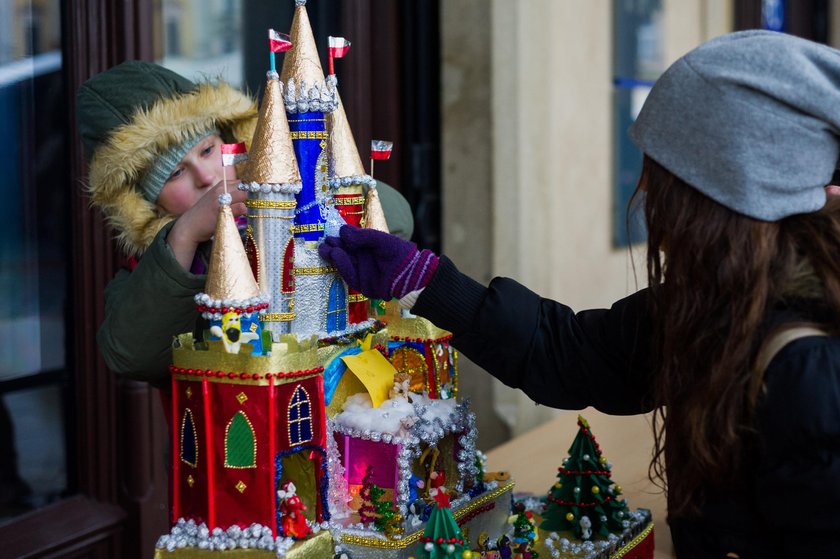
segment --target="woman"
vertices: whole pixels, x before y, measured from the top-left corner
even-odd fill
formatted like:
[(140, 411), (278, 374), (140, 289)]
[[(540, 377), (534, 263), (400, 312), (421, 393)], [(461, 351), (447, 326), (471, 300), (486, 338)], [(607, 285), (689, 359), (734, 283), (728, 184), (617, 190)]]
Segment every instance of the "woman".
[[(375, 298), (397, 297), (406, 308), (453, 332), (453, 345), (504, 383), (521, 389), (538, 403), (572, 410), (591, 405), (610, 414), (633, 414), (655, 410), (656, 455), (651, 470), (667, 484), (670, 526), (679, 557), (819, 557), (836, 555), (840, 543), (840, 338), (834, 337), (840, 325), (840, 206), (824, 194), (840, 155), (840, 52), (779, 33), (743, 32), (711, 40), (680, 59), (659, 79), (629, 134), (646, 155), (639, 185), (648, 229), (648, 288), (615, 303), (610, 308), (576, 312), (559, 303), (544, 299), (508, 278), (495, 278), (487, 288), (460, 273), (450, 261), (387, 236), (345, 227), (321, 247), (321, 254), (333, 261), (350, 285)], [(804, 323), (816, 327), (770, 353), (782, 333)]]

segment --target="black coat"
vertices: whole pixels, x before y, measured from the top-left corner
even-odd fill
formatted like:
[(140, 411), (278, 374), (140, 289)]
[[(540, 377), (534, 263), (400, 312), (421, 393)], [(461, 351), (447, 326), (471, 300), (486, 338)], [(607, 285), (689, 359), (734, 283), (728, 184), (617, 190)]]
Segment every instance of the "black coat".
[[(757, 410), (755, 444), (747, 445), (748, 478), (727, 492), (709, 492), (699, 518), (688, 520), (668, 519), (678, 557), (724, 557), (732, 551), (743, 559), (750, 557), (840, 557), (840, 339), (833, 337), (806, 337), (787, 344), (772, 361), (765, 372), (766, 393)], [(452, 346), (507, 385), (522, 390), (535, 402), (557, 408), (576, 409), (592, 406), (608, 414), (627, 415), (651, 411), (649, 351), (651, 325), (643, 290), (613, 304), (611, 308), (573, 312), (568, 306), (542, 298), (511, 279), (495, 278), (487, 288), (460, 273), (450, 261), (442, 256), (438, 270), (411, 310), (453, 333)]]

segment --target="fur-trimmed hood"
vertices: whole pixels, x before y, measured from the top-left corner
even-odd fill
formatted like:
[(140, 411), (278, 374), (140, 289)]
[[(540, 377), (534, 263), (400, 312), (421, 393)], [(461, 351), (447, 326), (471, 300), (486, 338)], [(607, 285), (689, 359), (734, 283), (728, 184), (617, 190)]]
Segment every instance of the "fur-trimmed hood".
[(161, 98), (147, 107), (139, 107), (127, 122), (112, 129), (104, 140), (95, 147), (90, 162), (87, 190), (93, 204), (99, 207), (116, 233), (119, 244), (128, 256), (138, 256), (143, 253), (163, 226), (174, 219), (173, 215), (164, 212), (145, 199), (139, 187), (139, 183), (156, 158), (167, 149), (209, 129), (219, 128), (226, 141), (250, 141), (256, 124), (257, 110), (255, 101), (227, 84), (221, 82), (200, 84), (191, 91)]

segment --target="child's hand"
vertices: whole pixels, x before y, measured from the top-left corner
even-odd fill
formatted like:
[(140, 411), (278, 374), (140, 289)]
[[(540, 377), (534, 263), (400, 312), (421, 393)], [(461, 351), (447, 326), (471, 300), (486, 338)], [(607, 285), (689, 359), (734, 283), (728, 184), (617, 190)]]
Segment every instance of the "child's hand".
[[(224, 184), (220, 182), (208, 190), (191, 208), (178, 217), (167, 237), (167, 241), (176, 258), (185, 270), (190, 270), (197, 246), (201, 243), (210, 239), (214, 233), (219, 210), (219, 196), (224, 193)], [(227, 189), (232, 198), (231, 208), (234, 216), (244, 215), (247, 211), (244, 202), (247, 198), (247, 193), (236, 189), (236, 181), (228, 181)]]

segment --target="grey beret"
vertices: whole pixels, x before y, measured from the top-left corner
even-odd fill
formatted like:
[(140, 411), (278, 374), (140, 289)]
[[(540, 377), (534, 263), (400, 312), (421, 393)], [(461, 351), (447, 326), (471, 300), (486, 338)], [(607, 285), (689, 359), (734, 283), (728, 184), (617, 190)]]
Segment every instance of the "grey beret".
[(840, 51), (812, 42), (776, 32), (746, 31), (722, 36), (703, 44), (676, 61), (655, 83), (637, 119), (629, 131), (630, 137), (643, 152), (681, 179), (728, 208), (756, 219), (774, 221), (791, 215), (816, 211), (826, 203), (824, 188), (830, 181), (838, 162), (840, 125)]

